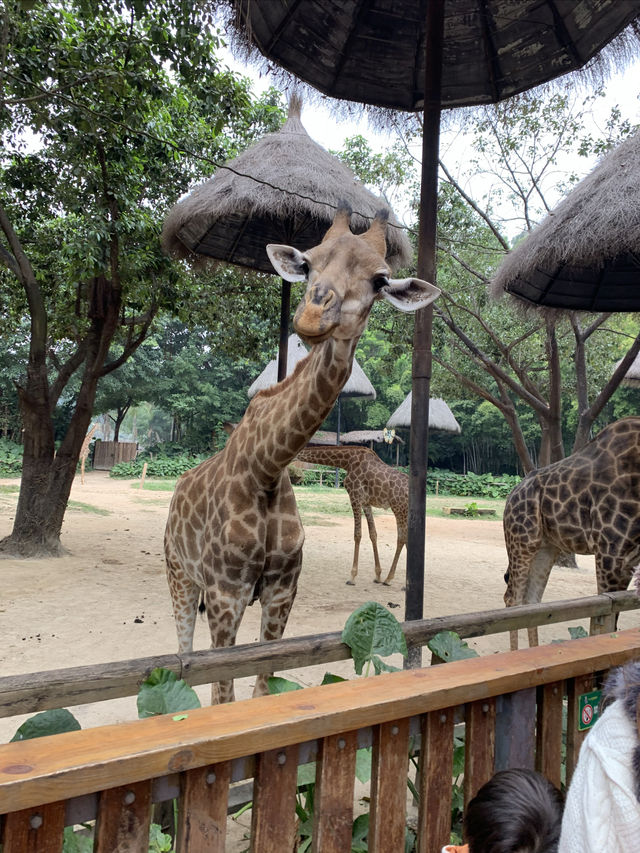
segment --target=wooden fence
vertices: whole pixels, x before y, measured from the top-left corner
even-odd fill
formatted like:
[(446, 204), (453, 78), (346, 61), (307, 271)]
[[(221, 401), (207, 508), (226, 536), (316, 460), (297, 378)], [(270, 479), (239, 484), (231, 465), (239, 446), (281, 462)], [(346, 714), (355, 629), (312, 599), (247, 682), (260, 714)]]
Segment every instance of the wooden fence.
[[(419, 853), (436, 853), (449, 838), (454, 724), (457, 717), (465, 721), (464, 797), (466, 802), (497, 768), (535, 765), (556, 784), (560, 783), (563, 735), (566, 740), (566, 773), (569, 780), (583, 736), (578, 729), (578, 697), (592, 689), (598, 673), (640, 656), (640, 628), (616, 633), (329, 685), (117, 725), (0, 746), (0, 814), (5, 814), (2, 833), (3, 853), (53, 853), (61, 850), (63, 827), (95, 818), (95, 853), (147, 853), (151, 803), (178, 797), (178, 849), (183, 853), (225, 851), (228, 791), (234, 778), (254, 777), (250, 850), (261, 853), (292, 852), (297, 829), (295, 805), (298, 764), (316, 760), (316, 788), (312, 851), (327, 853), (350, 851), (356, 750), (369, 742), (373, 749), (368, 848), (371, 853), (404, 852), (409, 742), (419, 743), (417, 846)], [(566, 696), (566, 730), (562, 720)]]
[[(171, 654), (4, 677), (0, 678), (0, 718), (9, 716), (136, 695), (141, 683), (156, 666), (168, 669), (194, 686), (220, 680), (300, 668), (349, 659), (351, 650), (342, 643), (340, 631), (264, 643), (243, 644), (230, 649), (204, 650), (185, 655)], [(530, 627), (591, 618), (591, 633), (614, 630), (617, 613), (640, 608), (640, 601), (634, 593), (628, 591), (580, 598), (405, 622), (402, 627), (409, 646), (423, 646), (440, 631), (454, 631), (464, 638), (478, 637)]]
[(94, 447), (93, 468), (97, 470), (111, 470), (115, 464), (122, 462), (127, 462), (135, 460), (138, 450), (138, 443), (132, 442), (96, 441)]

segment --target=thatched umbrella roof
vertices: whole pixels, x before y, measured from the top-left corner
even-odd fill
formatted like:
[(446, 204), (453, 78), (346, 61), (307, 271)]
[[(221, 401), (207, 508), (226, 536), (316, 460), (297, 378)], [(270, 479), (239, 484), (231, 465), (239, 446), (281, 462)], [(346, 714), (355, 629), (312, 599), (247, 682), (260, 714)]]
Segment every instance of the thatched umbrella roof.
[[(376, 391), (360, 366), (354, 357), (351, 375), (340, 393), (339, 397), (358, 397), (372, 400), (376, 400)], [(259, 391), (271, 387), (277, 383), (277, 368), (278, 362), (277, 358), (270, 361), (248, 389), (248, 395), (250, 399)], [(308, 353), (304, 344), (296, 334), (291, 334), (288, 339), (287, 376), (291, 373), (295, 367)]]
[(602, 158), (590, 174), (583, 179), (528, 237), (523, 240), (503, 261), (491, 284), (492, 295), (497, 298), (506, 291), (533, 305), (552, 308), (601, 312), (640, 311), (640, 131), (636, 133)]
[[(201, 261), (203, 256), (254, 270), (270, 273), (274, 272), (265, 250), (267, 243), (286, 243), (303, 251), (318, 244), (331, 224), (340, 200), (347, 201), (355, 211), (350, 222), (356, 234), (367, 230), (377, 210), (389, 205), (364, 187), (347, 166), (311, 139), (302, 125), (300, 117), (301, 101), (295, 95), (290, 102), (288, 119), (278, 132), (268, 134), (247, 150), (218, 170), (212, 179), (196, 187), (170, 210), (164, 222), (162, 240), (165, 250), (174, 257)], [(397, 218), (391, 213), (387, 232), (388, 262), (394, 268), (408, 264), (412, 257), (411, 245)]]
[[(640, 354), (638, 354), (627, 370), (627, 371), (621, 384), (628, 387), (640, 387)], [(617, 369), (623, 359), (616, 362), (615, 368)]]
[[(430, 398), (429, 403), (429, 421), (428, 425), (430, 430), (440, 430), (460, 435), (461, 429), (451, 410), (444, 400), (440, 398)], [(410, 392), (402, 403), (391, 415), (387, 423), (387, 428), (409, 427), (411, 423), (412, 392)]]

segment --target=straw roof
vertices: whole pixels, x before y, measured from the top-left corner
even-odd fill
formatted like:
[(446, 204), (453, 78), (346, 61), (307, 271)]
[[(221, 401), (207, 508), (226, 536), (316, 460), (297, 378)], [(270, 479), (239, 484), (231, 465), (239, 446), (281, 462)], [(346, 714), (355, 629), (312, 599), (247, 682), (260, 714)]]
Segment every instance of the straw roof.
[[(263, 0), (217, 0), (235, 33), (237, 46), (252, 58), (266, 57), (273, 72), (275, 63), (321, 92), (334, 98), (408, 111), (420, 109), (424, 103), (426, 3), (413, 0), (371, 0), (367, 2), (310, 0), (300, 3)], [(444, 26), (441, 103), (444, 108), (494, 103), (586, 66), (584, 74), (598, 81), (610, 66), (618, 67), (637, 45), (636, 32), (623, 29), (639, 16), (638, 3), (621, 0), (590, 0), (586, 2), (563, 0), (448, 0), (443, 4)]]
[[(195, 261), (204, 256), (258, 271), (275, 273), (264, 249), (268, 243), (288, 243), (303, 251), (319, 243), (330, 225), (340, 201), (347, 201), (353, 209), (352, 229), (359, 234), (368, 228), (377, 210), (388, 208), (388, 204), (365, 188), (347, 166), (311, 139), (300, 121), (301, 101), (295, 96), (291, 99), (288, 119), (279, 131), (265, 136), (250, 148), (218, 170), (212, 179), (196, 187), (170, 210), (165, 220), (162, 235), (163, 247), (171, 256)], [(388, 263), (394, 268), (409, 264), (413, 255), (411, 245), (397, 218), (391, 212), (387, 229)]]
[[(341, 444), (367, 444), (372, 441), (378, 443), (384, 442), (384, 430), (355, 430), (341, 434), (340, 439)], [(404, 445), (404, 441), (399, 435), (394, 435), (393, 440), (398, 442)]]
[[(627, 371), (621, 384), (628, 387), (640, 387), (640, 354), (638, 354), (627, 370)], [(621, 358), (614, 367), (617, 368), (622, 360)]]
[(497, 298), (506, 291), (531, 304), (557, 309), (605, 312), (640, 310), (640, 132), (636, 132), (603, 158), (590, 174), (576, 186), (544, 221), (504, 259), (490, 286), (492, 295)]
[[(372, 400), (376, 400), (376, 391), (360, 366), (354, 357), (351, 374), (340, 394), (340, 398), (351, 397), (358, 397)], [(271, 387), (277, 383), (277, 358), (270, 361), (248, 389), (248, 395), (251, 399), (258, 391)], [(308, 352), (304, 344), (296, 334), (291, 334), (288, 339), (287, 376), (293, 371), (298, 362), (305, 358)]]
[[(461, 429), (451, 410), (444, 400), (440, 398), (431, 398), (429, 402), (429, 430), (439, 430), (459, 434)], [(390, 417), (387, 423), (387, 428), (409, 427), (411, 422), (411, 414), (412, 392), (409, 392), (406, 398)]]

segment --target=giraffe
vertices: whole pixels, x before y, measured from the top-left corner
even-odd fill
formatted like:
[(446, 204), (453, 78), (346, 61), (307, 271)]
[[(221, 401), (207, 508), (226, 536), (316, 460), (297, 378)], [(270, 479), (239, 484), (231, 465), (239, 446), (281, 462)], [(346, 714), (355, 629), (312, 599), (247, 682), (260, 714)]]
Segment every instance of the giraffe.
[(381, 569), (377, 545), (377, 534), (371, 506), (391, 509), (395, 516), (397, 528), (397, 542), (395, 554), (388, 574), (383, 583), (387, 586), (394, 577), (400, 554), (407, 541), (408, 499), (408, 476), (386, 464), (370, 449), (358, 446), (343, 445), (339, 446), (309, 446), (298, 453), (298, 460), (341, 468), (347, 471), (344, 484), (349, 496), (354, 517), (354, 552), (350, 578), (346, 583), (354, 586), (358, 569), (359, 549), (362, 533), (362, 511), (366, 517), (374, 556), (375, 572), (374, 582), (381, 583)]
[(84, 485), (84, 478), (86, 461), (89, 454), (90, 444), (95, 432), (100, 424), (96, 423), (92, 425), (85, 437), (79, 455), (81, 463), (81, 484)]
[[(506, 502), (503, 522), (505, 541), (508, 555), (507, 588), (504, 599), (507, 606), (540, 602), (552, 567), (559, 553), (595, 554), (597, 587), (599, 594), (627, 589), (635, 565), (640, 561), (640, 417), (628, 417), (610, 424), (585, 446), (564, 459), (530, 473), (512, 490)], [(537, 645), (537, 628), (529, 630), (529, 645)], [(511, 632), (511, 648), (517, 648), (517, 632)]]
[[(264, 641), (281, 638), (295, 596), (302, 558), (303, 532), (287, 468), (329, 413), (350, 373), (355, 349), (374, 302), (381, 297), (403, 311), (413, 311), (430, 304), (439, 294), (437, 287), (415, 278), (392, 280), (385, 260), (387, 212), (379, 211), (365, 234), (355, 235), (350, 231), (350, 207), (341, 205), (321, 243), (304, 252), (289, 246), (269, 244), (266, 251), (277, 273), (287, 281), (307, 281), (307, 288), (293, 319), (295, 331), (312, 348), (291, 375), (276, 385), (255, 395), (222, 451), (180, 477), (170, 505), (165, 534), (165, 556), (180, 653), (191, 652), (198, 600), (202, 593), (213, 648), (233, 645), (244, 611), (252, 599), (259, 598), (262, 607), (260, 639)], [(234, 700), (233, 681), (222, 681), (212, 686), (212, 702)], [(268, 675), (258, 676), (253, 695), (267, 692)]]

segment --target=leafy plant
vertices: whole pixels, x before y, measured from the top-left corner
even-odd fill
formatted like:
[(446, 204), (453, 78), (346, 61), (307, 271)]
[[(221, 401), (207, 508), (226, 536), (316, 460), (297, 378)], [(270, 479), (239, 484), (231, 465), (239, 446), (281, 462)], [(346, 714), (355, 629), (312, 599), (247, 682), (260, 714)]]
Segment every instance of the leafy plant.
[(405, 658), (407, 654), (406, 642), (399, 623), (392, 613), (376, 602), (370, 601), (360, 606), (349, 616), (342, 633), (342, 641), (350, 647), (357, 675), (362, 673), (364, 665), (367, 664), (367, 676), (372, 664), (377, 675), (383, 671), (393, 671), (397, 669), (383, 662), (380, 656), (386, 656), (400, 652)]
[(183, 680), (179, 680), (173, 671), (156, 667), (142, 683), (137, 698), (138, 715), (140, 719), (162, 714), (176, 713), (201, 707), (200, 701), (195, 691)]
[(70, 711), (64, 708), (44, 711), (28, 719), (20, 726), (11, 740), (13, 742), (47, 736), (72, 731), (80, 730), (80, 724)]
[(479, 516), (479, 508), (477, 502), (471, 502), (466, 505), (464, 513), (466, 517), (475, 518)]
[(22, 465), (23, 447), (5, 438), (0, 438), (0, 476), (19, 476), (22, 469)]
[(478, 653), (469, 647), (467, 643), (462, 640), (456, 632), (450, 631), (442, 631), (435, 635), (427, 644), (431, 652), (443, 661), (447, 662), (465, 659), (469, 658), (478, 657)]

